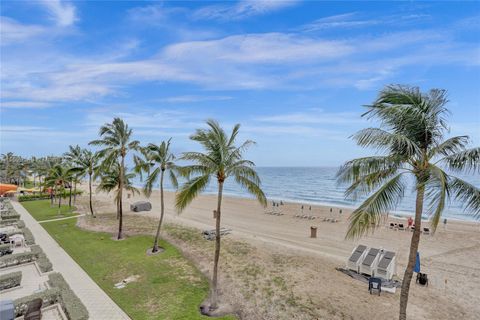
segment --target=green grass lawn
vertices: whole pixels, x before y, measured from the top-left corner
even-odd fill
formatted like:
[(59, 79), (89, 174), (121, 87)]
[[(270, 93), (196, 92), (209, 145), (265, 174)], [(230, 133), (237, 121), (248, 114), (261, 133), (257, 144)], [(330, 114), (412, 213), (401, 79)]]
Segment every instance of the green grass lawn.
[[(163, 253), (152, 256), (146, 256), (146, 250), (152, 246), (153, 236), (134, 236), (121, 241), (114, 241), (111, 234), (81, 230), (76, 226), (77, 218), (44, 223), (42, 225), (59, 244), (119, 306), (133, 319), (209, 319), (199, 314), (199, 306), (208, 294), (209, 286), (205, 278), (175, 247), (164, 241), (159, 244), (166, 249)], [(130, 276), (139, 276), (138, 280), (128, 284), (124, 289), (115, 289), (113, 285)], [(35, 216), (36, 206), (32, 206), (29, 201), (21, 204)], [(230, 320), (237, 319), (232, 316), (217, 319)]]
[(62, 203), (66, 203), (66, 205), (62, 205), (60, 209), (60, 214), (58, 214), (58, 203), (52, 207), (50, 205), (50, 200), (40, 200), (28, 201), (22, 202), (22, 204), (38, 222), (39, 221), (67, 217), (77, 215), (73, 212), (75, 207), (69, 208), (68, 203), (68, 198), (66, 199), (62, 199)]

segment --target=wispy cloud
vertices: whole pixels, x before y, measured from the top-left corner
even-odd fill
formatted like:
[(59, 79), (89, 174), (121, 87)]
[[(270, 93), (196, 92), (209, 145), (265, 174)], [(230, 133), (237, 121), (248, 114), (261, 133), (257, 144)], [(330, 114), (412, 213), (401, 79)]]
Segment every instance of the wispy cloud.
[(322, 109), (316, 108), (314, 109), (310, 109), (302, 112), (290, 113), (261, 117), (254, 119), (257, 121), (270, 123), (287, 124), (326, 124), (330, 125), (347, 124), (355, 124), (364, 123), (365, 121), (361, 119), (359, 113), (347, 112), (339, 112), (335, 113), (331, 112), (327, 112)]
[(219, 96), (199, 95), (184, 95), (180, 96), (175, 96), (158, 99), (156, 100), (160, 102), (175, 103), (189, 103), (194, 102), (215, 101), (224, 101), (233, 99), (233, 97), (229, 96)]
[(430, 16), (426, 14), (401, 14), (382, 16), (371, 18), (364, 18), (360, 13), (355, 12), (348, 13), (324, 17), (316, 20), (301, 27), (300, 30), (308, 32), (329, 30), (332, 29), (345, 29), (369, 27), (379, 25), (394, 25), (398, 26), (408, 24), (412, 24), (429, 18)]
[(2, 101), (0, 105), (1, 108), (29, 108), (46, 108), (52, 106), (51, 104), (45, 102), (31, 101)]
[(300, 1), (276, 0), (241, 0), (234, 4), (222, 5), (215, 5), (207, 6), (197, 10), (193, 14), (193, 19), (202, 19), (227, 20), (239, 20), (254, 16), (261, 15), (280, 10), (297, 4)]
[(51, 18), (58, 26), (63, 26), (63, 27), (72, 25), (77, 19), (76, 12), (76, 7), (71, 3), (67, 1), (57, 0), (42, 0), (38, 3), (45, 7)]
[(22, 42), (34, 37), (38, 36), (46, 31), (44, 27), (36, 25), (28, 25), (22, 24), (13, 19), (1, 15), (0, 20), (0, 33), (1, 39), (0, 43), (2, 46), (7, 45), (18, 42)]

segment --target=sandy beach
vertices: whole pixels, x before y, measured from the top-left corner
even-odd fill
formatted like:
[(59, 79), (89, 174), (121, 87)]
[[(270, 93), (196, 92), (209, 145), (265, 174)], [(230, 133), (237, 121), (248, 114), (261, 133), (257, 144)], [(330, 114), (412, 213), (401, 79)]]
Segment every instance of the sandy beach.
[[(269, 254), (280, 254), (287, 259), (280, 264), (283, 277), (292, 279), (293, 290), (300, 296), (310, 299), (312, 306), (318, 306), (316, 313), (292, 312), (296, 319), (321, 319), (325, 318), (354, 319), (394, 319), (398, 317), (399, 289), (395, 294), (385, 293), (379, 297), (369, 295), (365, 284), (336, 271), (334, 267), (344, 267), (352, 250), (359, 244), (392, 250), (397, 253), (397, 276), (401, 278), (407, 261), (411, 232), (390, 230), (387, 226), (390, 221), (398, 221), (406, 223), (406, 219), (390, 217), (383, 226), (370, 235), (356, 241), (344, 239), (348, 224), (348, 216), (351, 210), (344, 207), (342, 215), (336, 207), (330, 214), (330, 207), (306, 206), (303, 213), (318, 217), (312, 221), (294, 217), (302, 211), (299, 204), (286, 203), (278, 208), (285, 215), (279, 216), (264, 214), (265, 210), (253, 200), (226, 196), (223, 202), (222, 226), (233, 230), (226, 238), (247, 244), (255, 249), (252, 259), (268, 259)], [(480, 224), (457, 221), (449, 221), (445, 229), (441, 224), (434, 235), (422, 235), (420, 246), (422, 269), (429, 277), (429, 287), (423, 287), (412, 284), (408, 312), (411, 319), (475, 319), (480, 312), (478, 301), (480, 294), (479, 282), (480, 276)], [(166, 191), (166, 222), (202, 230), (214, 228), (213, 210), (216, 206), (216, 195), (202, 195), (178, 216), (174, 208), (174, 193)], [(147, 218), (153, 218), (152, 223), (159, 217), (160, 198), (157, 190), (148, 200), (152, 203), (153, 208), (151, 212), (133, 213), (129, 210), (130, 203), (145, 199), (144, 195), (125, 196), (126, 223), (136, 224)], [(96, 212), (100, 215), (114, 212), (113, 196), (103, 193), (98, 193), (94, 195)], [(259, 315), (252, 312), (243, 313), (244, 319), (269, 319), (282, 318), (283, 312), (278, 310), (266, 311)], [(210, 272), (211, 257), (199, 257), (194, 254), (193, 260), (204, 273)], [(236, 290), (225, 281), (226, 272), (222, 272), (224, 294), (234, 296)], [(310, 238), (310, 226), (318, 227), (318, 238)], [(80, 210), (85, 211), (87, 196), (79, 198)], [(324, 222), (324, 217), (339, 219), (338, 223)], [(267, 269), (275, 267), (275, 261), (266, 262)], [(322, 315), (322, 308), (328, 312)], [(331, 310), (339, 310), (334, 315)]]

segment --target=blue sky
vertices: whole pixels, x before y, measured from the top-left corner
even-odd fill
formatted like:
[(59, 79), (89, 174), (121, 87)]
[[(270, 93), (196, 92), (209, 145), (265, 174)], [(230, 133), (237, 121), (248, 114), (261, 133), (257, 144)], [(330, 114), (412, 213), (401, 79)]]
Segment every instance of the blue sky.
[(260, 166), (301, 166), (338, 165), (346, 160), (371, 153), (355, 146), (348, 137), (362, 127), (375, 125), (360, 118), (364, 105), (373, 101), (381, 88), (389, 84), (412, 84), (424, 89), (443, 88), (449, 90), (451, 134), (469, 134), (476, 146), (480, 140), (480, 2), (407, 2), (233, 1), (228, 2), (96, 1), (52, 1), (3, 1), (0, 9), (1, 53), (1, 154), (10, 151), (26, 156), (60, 154), (71, 144), (85, 145), (97, 136), (98, 127), (116, 116), (124, 118), (134, 130), (135, 137), (144, 143), (157, 142), (172, 136), (175, 152), (198, 148), (188, 138), (195, 128), (202, 127), (205, 119), (215, 118), (228, 128), (239, 122), (242, 126), (241, 139), (255, 139), (258, 144), (247, 153)]

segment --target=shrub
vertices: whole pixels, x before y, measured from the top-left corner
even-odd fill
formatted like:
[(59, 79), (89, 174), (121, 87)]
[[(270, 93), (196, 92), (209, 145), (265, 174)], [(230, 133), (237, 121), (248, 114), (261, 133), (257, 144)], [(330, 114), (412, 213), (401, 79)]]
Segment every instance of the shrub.
[[(5, 226), (16, 225), (14, 224), (18, 225), (19, 221), (22, 221), (17, 219), (13, 219), (7, 218), (9, 219), (4, 219), (0, 220), (0, 226)], [(23, 221), (22, 222), (23, 224)]]
[(44, 307), (55, 304), (55, 303), (59, 302), (60, 293), (58, 288), (50, 288), (38, 293), (37, 293), (24, 297), (14, 300), (15, 312), (15, 317), (19, 317), (25, 315), (28, 307), (28, 303), (40, 297), (43, 301), (42, 307)]
[(11, 266), (18, 265), (30, 262), (36, 261), (39, 267), (42, 272), (47, 272), (52, 270), (52, 265), (42, 250), (38, 245), (33, 245), (29, 248), (31, 248), (31, 252), (27, 252), (8, 255), (6, 256), (0, 257), (0, 268), (3, 268)]
[(11, 249), (11, 245), (9, 244), (0, 244), (0, 257), (4, 255), (4, 253), (5, 253)]
[(0, 276), (0, 291), (18, 286), (20, 286), (21, 281), (22, 277), (22, 273), (21, 271), (17, 271), (15, 272), (14, 272), (3, 275)]
[[(41, 200), (50, 199), (50, 194), (48, 193), (40, 193), (36, 194), (24, 195), (20, 195), (16, 198), (19, 202), (28, 201)], [(61, 194), (58, 195), (62, 197), (62, 198), (66, 198), (70, 195), (69, 191), (66, 191)], [(75, 192), (72, 191), (72, 196), (76, 194), (80, 195), (84, 192), (80, 190), (78, 190)]]
[(31, 245), (35, 244), (35, 239), (32, 233), (28, 228), (25, 227), (20, 230), (24, 233), (23, 234), (25, 239), (25, 241), (27, 245)]
[(68, 284), (60, 273), (53, 273), (49, 275), (49, 286), (59, 289), (60, 297), (60, 302), (63, 308), (65, 313), (70, 320), (87, 320), (89, 317), (88, 311), (81, 301), (70, 288)]
[(37, 264), (42, 272), (47, 272), (52, 270), (52, 264), (43, 251), (40, 246), (36, 245), (32, 245), (30, 248), (31, 248), (31, 252), (36, 256), (36, 260)]

